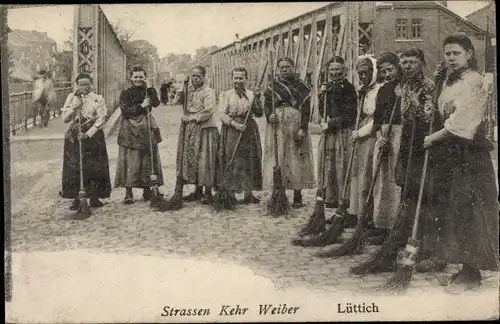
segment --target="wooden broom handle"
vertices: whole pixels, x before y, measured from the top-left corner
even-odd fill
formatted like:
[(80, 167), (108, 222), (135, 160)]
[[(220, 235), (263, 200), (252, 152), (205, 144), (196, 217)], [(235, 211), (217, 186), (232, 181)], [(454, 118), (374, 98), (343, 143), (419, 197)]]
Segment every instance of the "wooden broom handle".
[[(423, 193), (424, 189), (428, 163), (430, 149), (429, 147), (425, 149), (424, 163), (421, 178), (418, 198), (416, 208), (415, 214), (415, 218), (412, 231), (412, 239), (415, 240), (417, 239), (418, 224), (419, 222), (421, 205), (422, 201)], [(434, 108), (431, 117), (431, 121), (429, 127), (429, 135), (433, 134), (433, 126), (435, 118), (436, 112)]]
[[(84, 191), (84, 183), (83, 164), (83, 142), (80, 138), (79, 141), (79, 153), (80, 173), (80, 191)], [(81, 111), (83, 107), (83, 101), (81, 106), (78, 110), (78, 118), (79, 134), (81, 134), (82, 130), (82, 125), (81, 121), (82, 115)], [(80, 99), (82, 101), (81, 96)]]

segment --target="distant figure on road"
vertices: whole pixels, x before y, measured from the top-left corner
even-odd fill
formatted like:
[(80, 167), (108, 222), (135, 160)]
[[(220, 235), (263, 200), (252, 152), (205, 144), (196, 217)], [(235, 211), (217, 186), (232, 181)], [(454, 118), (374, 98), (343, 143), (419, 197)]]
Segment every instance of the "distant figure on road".
[(160, 99), (162, 104), (165, 105), (167, 104), (168, 100), (168, 95), (171, 87), (171, 83), (164, 79), (160, 87)]
[[(83, 140), (83, 174), (85, 191), (90, 197), (90, 207), (100, 207), (104, 205), (98, 198), (110, 198), (111, 186), (109, 171), (109, 163), (104, 134), (102, 128), (106, 121), (107, 115), (107, 109), (103, 97), (90, 91), (92, 83), (91, 76), (82, 72), (76, 79), (78, 90), (74, 93), (69, 94), (62, 109), (62, 116), (64, 123), (72, 122), (65, 135), (62, 177), (62, 190), (59, 195), (65, 198), (74, 199), (70, 209), (78, 211), (80, 201), (78, 196), (80, 185), (79, 138)], [(83, 131), (79, 132), (79, 123), (81, 123)], [(82, 119), (78, 121), (81, 114)]]
[[(162, 141), (158, 127), (152, 115), (151, 118), (151, 125), (148, 125), (148, 121), (147, 114), (151, 111), (153, 107), (158, 107), (160, 103), (156, 90), (146, 82), (146, 73), (141, 66), (134, 66), (130, 74), (132, 85), (128, 88), (122, 91), (120, 95), (120, 107), (122, 114), (122, 119), (118, 137), (118, 142), (119, 148), (115, 181), (115, 188), (123, 187), (127, 188), (124, 200), (124, 204), (132, 204), (134, 201), (132, 188), (143, 188), (143, 197), (146, 202), (151, 198), (152, 194), (150, 187), (154, 185), (150, 179), (151, 172), (157, 175), (157, 186), (163, 186), (163, 176), (160, 158), (158, 151), (158, 144)], [(151, 138), (154, 155), (154, 170), (152, 170), (150, 152), (149, 131), (151, 131)]]
[(47, 127), (50, 116), (50, 105), (55, 98), (55, 94), (54, 87), (52, 81), (48, 78), (48, 74), (44, 69), (38, 72), (37, 78), (34, 83), (33, 100), (33, 125), (36, 126), (36, 118), (39, 114), (41, 119), (39, 127)]

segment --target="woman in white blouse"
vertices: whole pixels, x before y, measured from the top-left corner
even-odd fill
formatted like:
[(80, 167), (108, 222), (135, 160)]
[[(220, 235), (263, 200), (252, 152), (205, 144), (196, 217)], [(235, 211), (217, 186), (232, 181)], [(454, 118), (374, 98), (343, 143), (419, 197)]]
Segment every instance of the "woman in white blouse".
[[(109, 163), (103, 128), (107, 118), (107, 110), (104, 99), (101, 95), (91, 92), (92, 80), (90, 74), (82, 73), (77, 76), (76, 83), (78, 88), (76, 92), (69, 94), (62, 109), (62, 117), (65, 123), (72, 123), (65, 135), (62, 177), (62, 186), (61, 197), (73, 199), (70, 209), (76, 211), (79, 207), (78, 195), (80, 182), (79, 140), (82, 140), (83, 158), (83, 169), (84, 187), (90, 202), (90, 207), (100, 207), (104, 205), (98, 198), (110, 198), (111, 186), (109, 172)], [(80, 115), (82, 128), (79, 132), (79, 119)]]
[(444, 219), (442, 239), (439, 250), (443, 257), (451, 263), (462, 263), (462, 269), (443, 283), (456, 292), (477, 287), (481, 282), (481, 270), (498, 270), (498, 225), (499, 207), (497, 199), (498, 195), (490, 152), (493, 147), (485, 137), (483, 120), (486, 104), (486, 95), (482, 87), (482, 77), (476, 70), (475, 50), (469, 38), (463, 34), (455, 34), (446, 38), (443, 44), (446, 67), (446, 76), (443, 84), (438, 90), (437, 113), (442, 127), (424, 139), (424, 147), (431, 148), (433, 184), (435, 194), (434, 213), (442, 215)]

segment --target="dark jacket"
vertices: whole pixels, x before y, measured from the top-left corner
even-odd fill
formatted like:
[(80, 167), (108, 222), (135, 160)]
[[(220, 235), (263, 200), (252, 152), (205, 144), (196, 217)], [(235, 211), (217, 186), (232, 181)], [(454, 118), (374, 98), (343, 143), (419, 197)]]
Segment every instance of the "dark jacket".
[[(337, 83), (329, 83), (327, 87), (327, 91), (326, 95), (327, 99), (327, 116), (329, 119), (328, 124), (328, 133), (336, 129), (340, 129), (353, 128), (357, 114), (357, 94), (354, 87), (346, 78)], [(324, 100), (325, 94), (318, 96), (319, 102), (319, 113), (322, 119), (324, 116)]]
[[(275, 95), (275, 108), (286, 105), (287, 106), (292, 107), (300, 111), (302, 115), (301, 122), (301, 128), (304, 132), (308, 132), (308, 127), (311, 109), (310, 104), (310, 88), (301, 80), (296, 76), (289, 80), (280, 79), (274, 80), (273, 84)], [(264, 109), (267, 120), (273, 111), (272, 102), (272, 88), (270, 84), (264, 93)]]
[[(160, 103), (156, 90), (152, 87), (147, 89), (147, 93), (151, 101), (151, 105), (145, 108), (141, 108), (141, 104), (145, 98), (146, 94), (146, 89), (142, 87), (131, 86), (120, 93), (120, 107), (122, 115), (121, 125), (118, 136), (118, 145), (134, 149), (149, 149), (149, 138), (147, 113), (151, 111), (153, 107), (158, 107)], [(151, 115), (152, 144), (156, 145), (161, 142), (161, 138), (160, 133), (153, 116)]]

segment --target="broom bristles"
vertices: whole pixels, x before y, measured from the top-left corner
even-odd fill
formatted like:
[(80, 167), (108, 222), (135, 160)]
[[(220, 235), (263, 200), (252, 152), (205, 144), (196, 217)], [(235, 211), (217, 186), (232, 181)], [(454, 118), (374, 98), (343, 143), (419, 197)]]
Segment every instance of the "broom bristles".
[(329, 251), (325, 252), (329, 257), (335, 257), (333, 258), (350, 255), (357, 254), (361, 253), (364, 243), (365, 237), (365, 230), (363, 225), (360, 224), (363, 222), (360, 222), (357, 227), (351, 238), (343, 243), (339, 248), (333, 248)]
[(392, 277), (382, 286), (376, 289), (380, 291), (395, 292), (405, 292), (408, 287), (411, 281), (413, 273), (413, 266), (403, 265), (398, 270), (396, 274)]
[(313, 212), (305, 226), (299, 231), (298, 236), (302, 237), (308, 235), (314, 235), (319, 233), (324, 230), (325, 220), (325, 212), (323, 199), (321, 197), (317, 197), (315, 207)]
[[(305, 247), (312, 247), (325, 246), (338, 243), (344, 229), (344, 222), (343, 217), (334, 217), (333, 221), (326, 231), (315, 236), (309, 238), (305, 238), (293, 239), (292, 244)], [(320, 253), (316, 256), (325, 257), (329, 257)]]
[(226, 187), (221, 186), (219, 189), (215, 194), (213, 204), (216, 211), (220, 211), (224, 209), (231, 210), (233, 210), (235, 206), (237, 203), (236, 199), (233, 194), (232, 196), (229, 191)]
[(72, 219), (77, 220), (82, 220), (86, 219), (90, 217), (91, 213), (90, 207), (85, 197), (85, 196), (80, 195), (79, 204), (79, 208), (74, 217), (72, 217)]
[(268, 204), (268, 209), (270, 213), (274, 218), (279, 216), (288, 214), (290, 210), (290, 205), (288, 199), (286, 195), (286, 190), (282, 183), (282, 177), (280, 168), (276, 166), (273, 171), (273, 191), (272, 195)]
[(163, 194), (161, 194), (158, 187), (156, 186), (154, 186), (152, 190), (152, 193), (150, 206), (154, 208), (161, 206), (164, 200)]
[(406, 222), (406, 211), (407, 205), (403, 203), (400, 203), (398, 209), (397, 215), (394, 223), (389, 232), (388, 237), (384, 241), (382, 247), (376, 252), (366, 261), (359, 265), (351, 268), (350, 271), (353, 274), (360, 275), (364, 275), (368, 273), (375, 272), (377, 268), (381, 263), (390, 259), (390, 257), (397, 253), (398, 247), (399, 242)]

